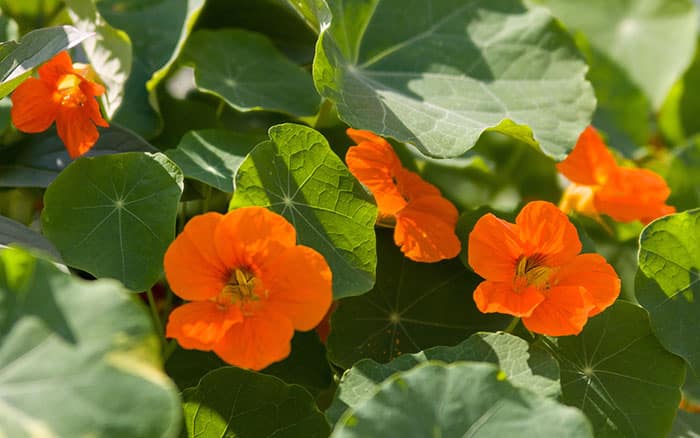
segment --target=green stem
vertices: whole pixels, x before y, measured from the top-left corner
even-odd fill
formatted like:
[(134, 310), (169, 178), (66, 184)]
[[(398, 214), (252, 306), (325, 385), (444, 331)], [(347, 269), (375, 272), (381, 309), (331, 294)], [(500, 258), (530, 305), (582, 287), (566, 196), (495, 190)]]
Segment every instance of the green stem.
[(520, 321), (520, 318), (518, 317), (514, 317), (504, 331), (507, 333), (512, 333), (515, 329)]
[(175, 339), (171, 339), (165, 346), (164, 348), (163, 355), (163, 363), (165, 363), (176, 349), (177, 345), (177, 341)]
[(210, 202), (212, 195), (212, 187), (208, 185), (207, 185), (205, 189), (205, 191), (202, 209), (202, 213), (207, 213), (209, 210)]
[(164, 333), (162, 323), (153, 295), (152, 290), (148, 288), (147, 293), (148, 302), (152, 317), (158, 333), (164, 344), (165, 341)]

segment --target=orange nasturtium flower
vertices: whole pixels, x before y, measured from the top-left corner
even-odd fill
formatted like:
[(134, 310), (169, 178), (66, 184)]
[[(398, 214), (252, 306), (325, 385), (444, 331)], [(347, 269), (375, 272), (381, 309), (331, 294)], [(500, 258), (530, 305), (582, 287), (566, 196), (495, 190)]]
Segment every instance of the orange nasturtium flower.
[(571, 181), (562, 198), (560, 208), (567, 213), (573, 210), (585, 215), (598, 218), (600, 213), (605, 214), (617, 221), (624, 222), (639, 220), (645, 224), (657, 218), (674, 212), (675, 208), (664, 203), (670, 194), (670, 190), (663, 178), (650, 170), (644, 169), (620, 167), (596, 130), (589, 125), (581, 134), (575, 147), (566, 159), (557, 165), (557, 169)]
[(474, 299), (480, 311), (485, 313), (496, 312), (521, 317), (524, 324), (530, 331), (552, 336), (561, 336), (579, 334), (590, 316), (596, 315), (614, 302), (620, 291), (620, 281), (614, 269), (599, 254), (579, 254), (582, 248), (576, 229), (565, 214), (550, 202), (535, 201), (527, 204), (518, 215), (514, 225), (489, 213), (479, 219), (469, 237), (468, 261), (474, 271), (485, 279), (474, 292)]
[(225, 215), (213, 212), (193, 217), (168, 249), (164, 258), (165, 273), (173, 292), (189, 302), (177, 308), (170, 314), (165, 335), (176, 339), (182, 347), (214, 352), (229, 364), (257, 370), (289, 356), (294, 330), (311, 330), (320, 322), (328, 310), (332, 300), (332, 274), (323, 256), (311, 248), (296, 244), (296, 232), (292, 225), (281, 216), (261, 207), (248, 207), (231, 211)]
[(36, 133), (44, 131), (55, 121), (58, 134), (72, 159), (87, 152), (98, 139), (99, 134), (95, 125), (103, 127), (110, 126), (102, 117), (96, 97), (102, 95), (105, 91), (104, 87), (89, 80), (87, 68), (74, 68), (69, 53), (62, 51), (38, 69), (39, 78), (29, 77), (17, 87), (11, 96), (12, 101), (11, 118), (17, 130), (28, 133)]
[(419, 175), (404, 168), (390, 144), (384, 139), (368, 131), (348, 129), (347, 134), (358, 144), (349, 148), (346, 155), (346, 162), (351, 173), (371, 191), (375, 198), (379, 210), (377, 223), (382, 226), (395, 227), (394, 240), (406, 257), (417, 262), (435, 262), (457, 256), (461, 248), (461, 244), (454, 231), (458, 217), (458, 212), (454, 205), (442, 196), (438, 188), (422, 179)]

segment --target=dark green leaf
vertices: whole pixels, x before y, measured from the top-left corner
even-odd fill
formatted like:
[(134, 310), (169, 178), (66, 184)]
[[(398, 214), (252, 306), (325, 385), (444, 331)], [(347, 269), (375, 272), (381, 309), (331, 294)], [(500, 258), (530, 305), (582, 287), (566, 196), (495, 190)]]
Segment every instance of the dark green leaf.
[(0, 245), (18, 244), (23, 246), (42, 251), (50, 256), (57, 261), (61, 260), (59, 253), (52, 243), (43, 236), (20, 223), (6, 217), (0, 215)]
[(664, 176), (671, 190), (671, 194), (668, 200), (668, 203), (675, 206), (678, 211), (682, 211), (700, 206), (700, 160), (700, 138), (695, 138), (685, 146), (673, 150), (673, 156)]
[(668, 438), (700, 438), (700, 414), (687, 412), (680, 409), (673, 424), (673, 428)]

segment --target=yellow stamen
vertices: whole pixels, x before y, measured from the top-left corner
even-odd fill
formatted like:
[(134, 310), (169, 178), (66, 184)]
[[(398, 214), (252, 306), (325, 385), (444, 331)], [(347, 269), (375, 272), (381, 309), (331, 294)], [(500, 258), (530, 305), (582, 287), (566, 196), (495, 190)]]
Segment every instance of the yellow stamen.
[(57, 81), (57, 99), (61, 105), (73, 107), (83, 105), (86, 99), (85, 95), (79, 87), (82, 80), (80, 76), (73, 74), (65, 74)]
[(518, 261), (516, 268), (515, 290), (516, 291), (528, 286), (533, 286), (539, 290), (544, 291), (548, 290), (551, 286), (550, 281), (550, 277), (556, 269), (542, 265), (543, 260), (543, 256), (539, 254), (534, 254), (529, 257), (522, 256)]
[(249, 271), (245, 269), (235, 269), (231, 274), (227, 283), (222, 290), (216, 300), (219, 304), (224, 305), (239, 303), (243, 304), (249, 301), (256, 301), (261, 298), (255, 292), (255, 276)]

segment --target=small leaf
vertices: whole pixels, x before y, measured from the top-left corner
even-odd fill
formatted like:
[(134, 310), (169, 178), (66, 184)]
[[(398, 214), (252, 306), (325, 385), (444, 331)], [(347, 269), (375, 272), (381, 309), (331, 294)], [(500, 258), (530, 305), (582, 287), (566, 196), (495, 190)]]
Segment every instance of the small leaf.
[(590, 319), (580, 335), (557, 338), (556, 345), (549, 341), (553, 356), (559, 361), (561, 370), (561, 382), (564, 402), (582, 409), (593, 425), (596, 437), (660, 437), (668, 435), (680, 400), (680, 388), (684, 381), (685, 367), (681, 359), (665, 350), (652, 332), (646, 312), (637, 306), (623, 301), (619, 301), (602, 313)]
[(134, 292), (149, 289), (162, 275), (162, 260), (166, 249), (174, 237), (177, 208), (182, 189), (181, 184), (182, 176), (177, 180), (159, 160), (168, 160), (161, 154), (126, 153), (92, 158), (80, 158), (65, 169), (47, 189), (44, 199), (45, 206), (42, 215), (43, 232), (56, 245), (67, 264), (86, 271), (99, 278), (106, 277), (116, 278)]
[(369, 358), (379, 362), (387, 362), (404, 353), (414, 353), (436, 345), (455, 345), (477, 331), (503, 329), (512, 318), (499, 314), (482, 314), (476, 308), (471, 293), (482, 279), (468, 271), (456, 259), (435, 263), (418, 263), (407, 260), (394, 243), (390, 230), (377, 230), (378, 278), (374, 289), (365, 295), (342, 300), (331, 318), (331, 331), (327, 342), (329, 360), (346, 370), (359, 360)]
[(333, 293), (335, 298), (363, 294), (374, 285), (376, 258), (374, 225), (377, 213), (376, 207), (364, 189), (330, 148), (325, 138), (314, 129), (290, 123), (270, 127), (269, 134), (271, 140), (258, 144), (240, 166), (235, 179), (236, 190), (230, 204), (231, 209), (254, 205), (266, 207), (282, 215), (296, 227), (298, 243), (314, 248), (325, 257), (333, 273)]
[(696, 375), (700, 375), (700, 338), (689, 334), (700, 330), (700, 208), (660, 218), (648, 225), (640, 235), (639, 264), (635, 284), (636, 295), (641, 305), (649, 311), (653, 328), (660, 341), (668, 350), (683, 357)]
[(6, 217), (0, 215), (0, 245), (19, 244), (23, 246), (38, 250), (50, 256), (57, 261), (62, 261), (60, 256), (54, 245), (43, 236), (20, 223)]
[(151, 321), (144, 308), (128, 296), (123, 287), (113, 280), (83, 281), (60, 272), (49, 262), (36, 259), (17, 249), (6, 249), (0, 252), (0, 407), (0, 428), (5, 436), (14, 438), (111, 436), (136, 438), (177, 437), (180, 424), (181, 409), (176, 388), (163, 372), (158, 355), (159, 345)]
[(233, 367), (225, 367), (213, 371), (204, 376), (196, 387), (187, 389), (183, 393), (185, 422), (188, 436), (202, 438), (237, 437), (259, 437), (276, 436), (308, 438), (327, 436), (329, 427), (322, 414), (317, 408), (313, 399), (303, 388), (297, 385), (288, 385), (275, 377)]
[(419, 353), (402, 355), (386, 364), (380, 364), (370, 359), (362, 359), (343, 375), (332, 403), (326, 412), (326, 416), (332, 424), (336, 423), (342, 414), (349, 408), (355, 408), (371, 397), (377, 390), (379, 384), (395, 373), (408, 370), (426, 361), (441, 361), (447, 363), (462, 361), (477, 361), (494, 363), (505, 373), (510, 383), (517, 387), (524, 388), (543, 396), (556, 397), (560, 396), (559, 371), (558, 364), (547, 352), (536, 346), (531, 346), (521, 338), (501, 332), (497, 333), (476, 333), (461, 343), (453, 347), (433, 347)]
[(528, 436), (533, 437), (593, 437), (591, 426), (581, 411), (562, 405), (553, 400), (513, 386), (505, 379), (502, 372), (494, 364), (463, 362), (447, 365), (434, 362), (428, 362), (405, 372), (398, 373), (380, 385), (378, 391), (367, 400), (344, 414), (332, 433), (332, 438), (408, 436), (453, 438), (477, 436), (492, 437)]
[(282, 112), (297, 116), (312, 116), (317, 112), (320, 102), (310, 75), (281, 54), (264, 35), (238, 29), (210, 30), (201, 30), (192, 35), (183, 54), (183, 62), (194, 64), (195, 80), (198, 89), (209, 92), (224, 99), (228, 104), (240, 111), (248, 111), (256, 109)]

